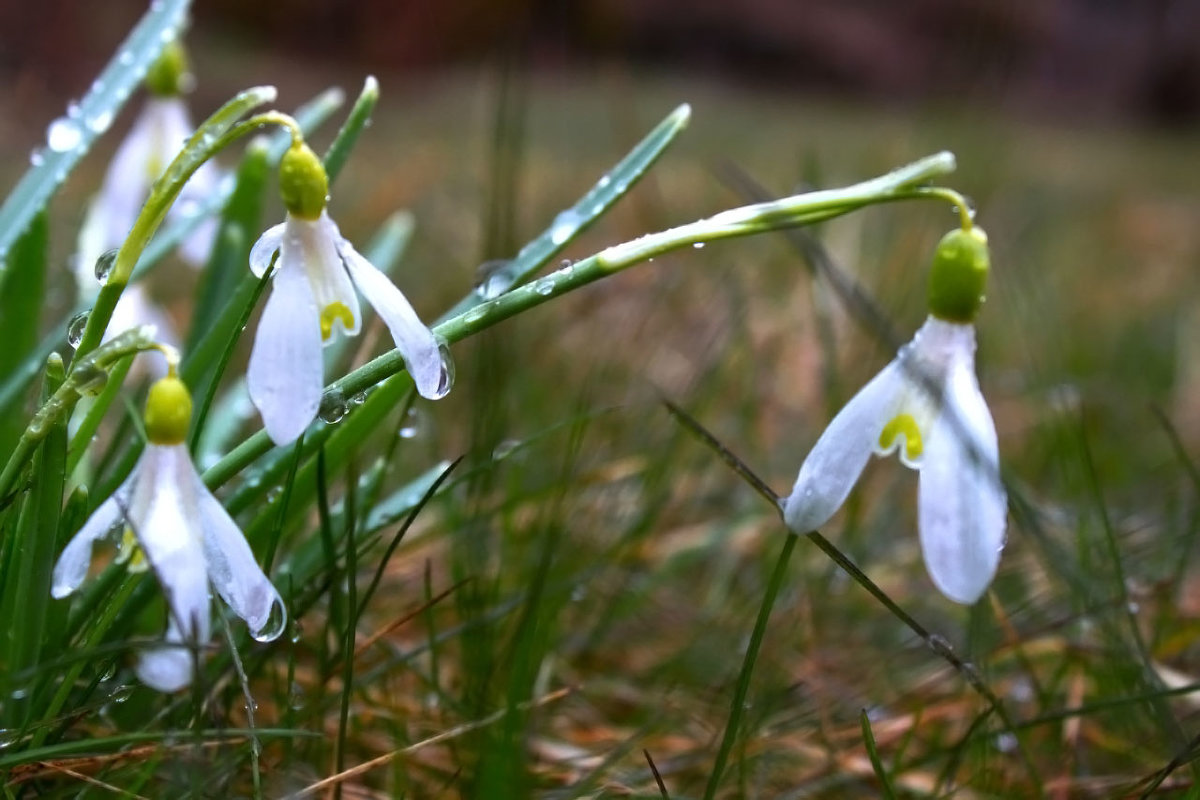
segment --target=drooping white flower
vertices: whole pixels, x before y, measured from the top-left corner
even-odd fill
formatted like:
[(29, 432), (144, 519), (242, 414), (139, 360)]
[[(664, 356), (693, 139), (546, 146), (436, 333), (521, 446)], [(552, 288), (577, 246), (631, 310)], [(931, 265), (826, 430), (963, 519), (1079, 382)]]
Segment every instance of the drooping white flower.
[(986, 238), (980, 228), (950, 233), (939, 246), (931, 279), (930, 316), (911, 342), (837, 414), (805, 460), (783, 510), (788, 528), (800, 534), (816, 529), (830, 519), (846, 499), (872, 453), (885, 456), (898, 449), (902, 463), (919, 471), (918, 525), (924, 561), (936, 586), (946, 597), (963, 604), (974, 603), (986, 589), (996, 571), (1004, 542), (1006, 499), (999, 472), (997, 437), (992, 418), (980, 391), (974, 371), (975, 333), (971, 322), (980, 305), (987, 268)]
[(402, 293), (343, 237), (325, 209), (327, 179), (319, 160), (306, 145), (296, 144), (288, 151), (281, 164), (281, 191), (287, 211), (286, 221), (267, 230), (251, 249), (250, 268), (261, 278), (277, 250), (279, 254), (270, 294), (260, 320), (248, 366), (247, 380), (250, 397), (262, 415), (265, 429), (277, 445), (296, 440), (317, 415), (323, 388), (322, 346), (332, 342), (335, 331), (355, 336), (362, 326), (356, 286), (389, 329), (421, 396), (437, 400), (449, 392), (450, 380), (436, 337), (420, 320)]
[(190, 395), (172, 371), (151, 387), (144, 419), (148, 442), (139, 461), (126, 481), (96, 509), (60, 555), (52, 575), (52, 595), (58, 599), (74, 592), (86, 578), (94, 542), (110, 535), (123, 521), (127, 537), (139, 550), (131, 561), (131, 568), (150, 568), (160, 582), (167, 600), (168, 622), (165, 643), (142, 650), (135, 671), (142, 682), (158, 691), (173, 692), (190, 684), (199, 648), (205, 646), (210, 636), (210, 584), (237, 615), (246, 621), (254, 637), (265, 642), (281, 634), (286, 616), (280, 596), (257, 563), (240, 529), (203, 483), (192, 462), (185, 441), (191, 408)]
[[(145, 86), (150, 95), (126, 137), (118, 148), (106, 173), (100, 193), (91, 202), (79, 237), (76, 264), (80, 289), (87, 299), (94, 293), (97, 282), (95, 272), (97, 260), (106, 251), (119, 247), (132, 227), (154, 181), (160, 177), (194, 131), (182, 94), (191, 80), (186, 53), (181, 43), (176, 40), (166, 46), (147, 72)], [(211, 162), (205, 162), (190, 178), (170, 212), (174, 216), (190, 212), (216, 189), (220, 179), (219, 169)], [(194, 265), (202, 265), (210, 252), (217, 225), (213, 218), (201, 223), (182, 244), (180, 251), (184, 259)]]

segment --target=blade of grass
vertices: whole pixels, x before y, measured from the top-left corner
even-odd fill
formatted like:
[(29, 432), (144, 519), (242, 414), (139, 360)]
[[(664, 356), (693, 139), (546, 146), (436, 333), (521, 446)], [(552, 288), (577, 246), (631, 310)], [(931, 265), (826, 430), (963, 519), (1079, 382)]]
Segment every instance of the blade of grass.
[[(38, 350), (40, 317), (45, 294), (48, 228), (45, 212), (35, 215), (25, 233), (18, 238), (7, 259), (8, 268), (0, 277), (0, 317), (4, 322), (5, 347), (0, 348), (0, 375), (12, 376), (23, 362)], [(6, 404), (0, 403), (0, 453), (9, 452), (19, 437), (22, 429), (21, 415), (7, 413)], [(37, 363), (45, 363), (44, 355)]]
[(864, 744), (873, 769), (880, 783), (881, 795), (886, 800), (895, 800), (896, 796), (889, 777), (880, 758), (867, 711), (864, 709), (860, 711), (860, 723)]
[(333, 184), (339, 174), (363, 129), (369, 125), (371, 116), (379, 98), (379, 86), (375, 76), (368, 76), (358, 98), (336, 136), (324, 155), (323, 160), (329, 184)]

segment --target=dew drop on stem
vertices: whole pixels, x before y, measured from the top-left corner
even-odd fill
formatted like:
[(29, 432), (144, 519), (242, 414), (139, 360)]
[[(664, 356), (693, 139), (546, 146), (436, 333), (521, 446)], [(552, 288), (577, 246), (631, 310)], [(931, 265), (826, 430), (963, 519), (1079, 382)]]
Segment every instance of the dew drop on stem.
[(79, 313), (72, 317), (68, 323), (66, 334), (68, 344), (72, 349), (76, 349), (81, 342), (88, 320), (90, 312), (86, 311)]
[(344, 393), (339, 389), (334, 388), (327, 391), (322, 395), (317, 415), (325, 422), (329, 424), (337, 423), (346, 415), (348, 408)]
[(105, 283), (111, 271), (117, 257), (118, 250), (114, 248), (103, 252), (98, 258), (94, 266), (94, 274), (96, 278), (101, 284)]
[(47, 145), (54, 152), (67, 152), (79, 146), (82, 142), (83, 136), (79, 125), (73, 120), (66, 117), (61, 117), (51, 122), (47, 129)]

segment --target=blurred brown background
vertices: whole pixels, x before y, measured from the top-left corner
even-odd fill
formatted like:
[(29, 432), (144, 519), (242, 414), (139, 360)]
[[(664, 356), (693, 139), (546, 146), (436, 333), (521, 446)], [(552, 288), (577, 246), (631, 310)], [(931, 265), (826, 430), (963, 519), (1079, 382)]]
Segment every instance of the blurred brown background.
[[(887, 102), (921, 99), (994, 103), (1038, 115), (1133, 119), (1155, 124), (1190, 125), (1200, 119), (1200, 3), (1195, 0), (921, 0), (741, 0), (584, 0), (572, 3), (543, 0), (457, 0), (451, 3), (404, 0), (288, 0), (284, 2), (201, 0), (194, 5), (193, 38), (269, 49), (277, 55), (358, 70), (424, 72), (483, 61), (508, 52), (536, 69), (602, 66), (609, 63), (650, 67)], [(27, 3), (0, 2), (0, 72), (6, 82), (63, 96), (77, 95), (111, 53), (113, 46), (147, 6), (145, 0), (110, 0), (94, 5), (71, 0), (41, 0), (34, 14)]]

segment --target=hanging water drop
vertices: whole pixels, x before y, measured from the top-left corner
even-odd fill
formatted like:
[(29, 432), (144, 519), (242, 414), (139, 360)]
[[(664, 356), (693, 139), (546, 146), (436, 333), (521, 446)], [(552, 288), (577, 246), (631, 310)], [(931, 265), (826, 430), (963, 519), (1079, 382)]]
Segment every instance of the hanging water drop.
[(267, 618), (261, 627), (256, 630), (251, 630), (251, 635), (257, 642), (269, 642), (279, 637), (286, 625), (287, 619), (286, 612), (280, 599), (275, 598), (272, 603)]
[(94, 266), (94, 274), (96, 278), (101, 284), (105, 283), (111, 271), (119, 251), (115, 248), (103, 252), (98, 258)]
[(515, 277), (511, 273), (510, 269), (512, 261), (505, 259), (487, 261), (479, 265), (476, 271), (477, 275), (476, 292), (483, 300), (490, 300), (498, 297), (510, 288), (515, 281)]
[(87, 324), (90, 312), (86, 311), (79, 313), (72, 317), (68, 323), (66, 334), (68, 344), (72, 349), (76, 349), (81, 341)]
[(403, 439), (413, 439), (419, 434), (421, 425), (420, 413), (416, 407), (410, 407), (407, 412), (403, 421), (397, 432), (398, 436)]
[(440, 399), (444, 397), (449, 393), (453, 386), (455, 378), (455, 366), (447, 343), (441, 342), (439, 345), (439, 353), (441, 357), (441, 369), (438, 387), (433, 396), (429, 399)]
[(66, 152), (79, 146), (83, 138), (82, 132), (77, 122), (65, 117), (61, 117), (51, 122), (47, 129), (47, 143), (49, 148), (56, 152)]
[(347, 413), (347, 403), (343, 391), (334, 387), (323, 394), (319, 405), (318, 414), (323, 421), (329, 424), (338, 423)]

